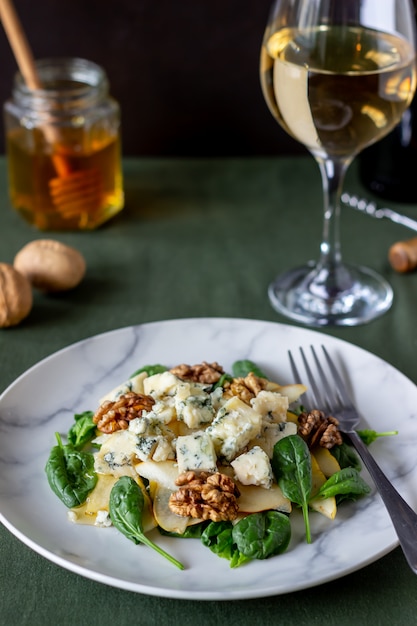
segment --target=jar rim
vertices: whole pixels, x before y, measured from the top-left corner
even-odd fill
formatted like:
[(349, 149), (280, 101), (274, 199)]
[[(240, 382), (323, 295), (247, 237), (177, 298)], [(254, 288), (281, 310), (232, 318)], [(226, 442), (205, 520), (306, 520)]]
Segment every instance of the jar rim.
[(15, 99), (25, 105), (38, 111), (47, 110), (72, 110), (78, 106), (87, 107), (92, 106), (108, 93), (108, 81), (106, 73), (102, 67), (91, 61), (76, 57), (58, 57), (35, 60), (35, 65), (42, 87), (38, 89), (29, 88), (19, 70), (15, 75), (13, 94)]
[[(94, 87), (99, 87), (103, 82), (107, 83), (107, 77), (106, 73), (102, 67), (96, 63), (80, 57), (51, 57), (43, 59), (36, 59), (35, 65), (40, 81), (46, 85), (53, 81), (71, 79), (80, 84), (67, 90), (70, 91), (77, 91)], [(44, 91), (48, 93), (61, 90), (57, 89), (52, 89), (48, 87), (33, 90), (28, 87), (20, 71), (17, 71), (15, 75), (15, 85), (24, 91), (33, 92), (33, 91), (40, 92)]]

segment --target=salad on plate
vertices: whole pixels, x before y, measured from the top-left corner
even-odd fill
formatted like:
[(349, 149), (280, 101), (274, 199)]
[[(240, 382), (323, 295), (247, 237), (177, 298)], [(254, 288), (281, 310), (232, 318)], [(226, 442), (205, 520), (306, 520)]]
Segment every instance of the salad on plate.
[[(309, 516), (319, 514), (333, 521), (341, 501), (366, 496), (371, 490), (360, 474), (360, 463), (352, 449), (343, 439), (336, 419), (323, 413), (319, 408), (305, 409), (299, 401), (307, 387), (299, 383), (283, 386), (273, 381), (250, 360), (235, 361), (229, 374), (217, 363), (183, 364), (170, 368), (160, 364), (143, 366), (99, 401), (97, 409), (76, 414), (67, 434), (56, 433), (56, 445), (52, 448), (45, 469), (50, 487), (67, 507), (69, 521), (104, 528), (113, 526), (135, 543), (146, 544), (182, 570), (182, 564), (148, 536), (156, 528), (164, 535), (198, 540), (219, 556), (228, 559), (233, 569), (255, 559), (267, 559), (286, 551), (290, 543), (292, 510), (302, 510), (306, 542), (312, 542)], [(366, 432), (362, 436), (372, 439), (377, 433)]]

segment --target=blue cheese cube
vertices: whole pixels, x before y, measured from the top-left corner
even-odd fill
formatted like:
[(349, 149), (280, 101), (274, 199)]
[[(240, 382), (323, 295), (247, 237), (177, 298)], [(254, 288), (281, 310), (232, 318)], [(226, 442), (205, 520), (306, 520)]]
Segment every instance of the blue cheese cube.
[(229, 399), (219, 410), (211, 425), (207, 428), (206, 433), (212, 438), (215, 448), (217, 454), (229, 461), (236, 457), (245, 446), (260, 433), (262, 421), (262, 416), (236, 396)]
[(100, 405), (105, 401), (116, 401), (124, 394), (128, 392), (134, 392), (140, 394), (144, 394), (144, 385), (143, 383), (147, 376), (146, 372), (142, 372), (137, 375), (119, 385), (100, 399)]
[(151, 459), (154, 452), (157, 446), (157, 436), (142, 436), (138, 435), (137, 440), (135, 451), (136, 455), (139, 460), (144, 461)]
[(143, 384), (145, 394), (151, 396), (156, 400), (162, 400), (166, 403), (173, 399), (176, 393), (176, 390), (180, 379), (168, 371), (148, 377), (144, 379)]
[(178, 469), (179, 474), (191, 470), (213, 472), (217, 472), (216, 455), (213, 443), (210, 437), (204, 431), (200, 431), (189, 435), (183, 436), (179, 436), (176, 441), (176, 450)]
[(159, 462), (175, 459), (175, 450), (173, 446), (173, 441), (161, 436), (157, 438), (157, 444), (152, 454), (152, 460)]
[(253, 409), (262, 415), (262, 419), (268, 419), (273, 422), (277, 423), (286, 421), (286, 416), (289, 404), (288, 398), (287, 397), (276, 392), (263, 390), (258, 393), (258, 395), (250, 401)]
[(290, 422), (272, 423), (266, 420), (263, 420), (260, 434), (249, 443), (249, 447), (253, 447), (257, 446), (261, 447), (270, 459), (272, 458), (275, 444), (281, 439), (289, 435), (297, 434), (297, 424)]
[(273, 475), (272, 470), (268, 456), (260, 447), (256, 446), (250, 450), (236, 457), (231, 463), (237, 480), (244, 485), (250, 485), (261, 486), (268, 489), (272, 485)]
[(149, 417), (167, 424), (176, 418), (176, 412), (174, 406), (161, 401), (157, 401), (153, 406), (151, 411), (147, 412), (143, 412), (143, 416)]
[(132, 464), (136, 459), (136, 436), (127, 430), (119, 430), (112, 434), (102, 445), (99, 452), (95, 456), (95, 471), (100, 474), (122, 475), (133, 466)]
[(175, 453), (172, 444), (172, 438), (171, 440), (164, 436), (160, 435), (154, 436), (138, 436), (136, 447), (136, 455), (140, 461), (154, 460), (158, 462), (176, 458), (175, 457)]
[(136, 436), (136, 456), (142, 461), (146, 461), (152, 459), (161, 461), (174, 458), (174, 449), (172, 443), (175, 437), (174, 433), (167, 425), (151, 412), (149, 412), (144, 416), (131, 420), (129, 427), (129, 431)]
[(144, 393), (151, 396), (156, 401), (151, 412), (158, 416), (166, 423), (176, 418), (175, 403), (175, 397), (178, 384), (181, 380), (168, 371), (148, 377), (144, 379)]
[(175, 407), (178, 421), (182, 421), (190, 428), (199, 428), (203, 425), (212, 422), (214, 416), (214, 412), (210, 394), (206, 392), (211, 389), (211, 385), (208, 386), (200, 383), (182, 381), (178, 384), (175, 399)]
[(210, 393), (211, 401), (213, 408), (214, 411), (216, 412), (224, 405), (227, 400), (228, 399), (224, 398), (223, 393), (224, 392), (223, 387), (219, 386)]
[(107, 510), (101, 509), (103, 510), (98, 510), (94, 524), (96, 526), (103, 527), (110, 527), (112, 524), (109, 513)]
[(130, 421), (129, 426), (129, 432), (130, 432), (136, 435), (153, 436), (161, 435), (174, 437), (174, 433), (167, 425), (151, 412), (139, 418), (136, 418)]
[(199, 428), (203, 425), (209, 423), (213, 420), (214, 414), (210, 395), (211, 385), (189, 381), (184, 381), (167, 371), (144, 379), (144, 390), (146, 394), (152, 396), (156, 401), (152, 411), (164, 418), (166, 423), (174, 419), (184, 422), (190, 428)]

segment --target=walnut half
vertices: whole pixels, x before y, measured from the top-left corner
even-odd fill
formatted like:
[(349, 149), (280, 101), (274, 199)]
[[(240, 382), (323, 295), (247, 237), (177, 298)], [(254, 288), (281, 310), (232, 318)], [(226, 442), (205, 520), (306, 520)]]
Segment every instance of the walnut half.
[(261, 378), (250, 372), (245, 378), (241, 377), (235, 378), (231, 381), (227, 381), (224, 386), (224, 397), (229, 398), (227, 397), (237, 396), (244, 402), (250, 406), (250, 400), (257, 396), (259, 392), (265, 389), (268, 384), (268, 380)]
[(339, 424), (338, 420), (331, 416), (326, 417), (322, 411), (315, 409), (309, 412), (301, 412), (298, 418), (298, 432), (306, 441), (309, 447), (312, 448), (316, 445), (330, 449), (336, 445), (341, 445), (343, 441), (342, 436), (338, 428)]
[(240, 493), (233, 479), (219, 472), (214, 473), (187, 471), (180, 475), (175, 482), (180, 488), (170, 496), (169, 507), (174, 514), (218, 522), (228, 520), (233, 520), (237, 517), (238, 509), (237, 499)]
[(115, 401), (108, 401), (103, 402), (94, 415), (93, 420), (97, 425), (98, 429), (103, 433), (110, 434), (118, 430), (126, 430), (131, 420), (142, 416), (142, 411), (150, 411), (155, 401), (152, 397), (132, 392), (127, 392)]
[(182, 380), (211, 384), (216, 383), (221, 377), (224, 372), (223, 368), (217, 362), (209, 363), (204, 361), (200, 364), (193, 365), (183, 364), (179, 365), (171, 369), (170, 372)]

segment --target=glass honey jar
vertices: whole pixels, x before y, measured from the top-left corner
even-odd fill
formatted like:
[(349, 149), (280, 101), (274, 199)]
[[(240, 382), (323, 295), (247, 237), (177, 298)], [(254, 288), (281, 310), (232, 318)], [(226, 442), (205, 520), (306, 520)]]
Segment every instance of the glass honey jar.
[(92, 62), (77, 58), (37, 60), (36, 67), (41, 89), (28, 89), (20, 73), (15, 77), (11, 98), (4, 104), (4, 112), (10, 200), (13, 207), (29, 223), (42, 230), (73, 230), (94, 229), (117, 214), (124, 207), (120, 136), (120, 111), (118, 103), (110, 96), (107, 75), (101, 67)]

